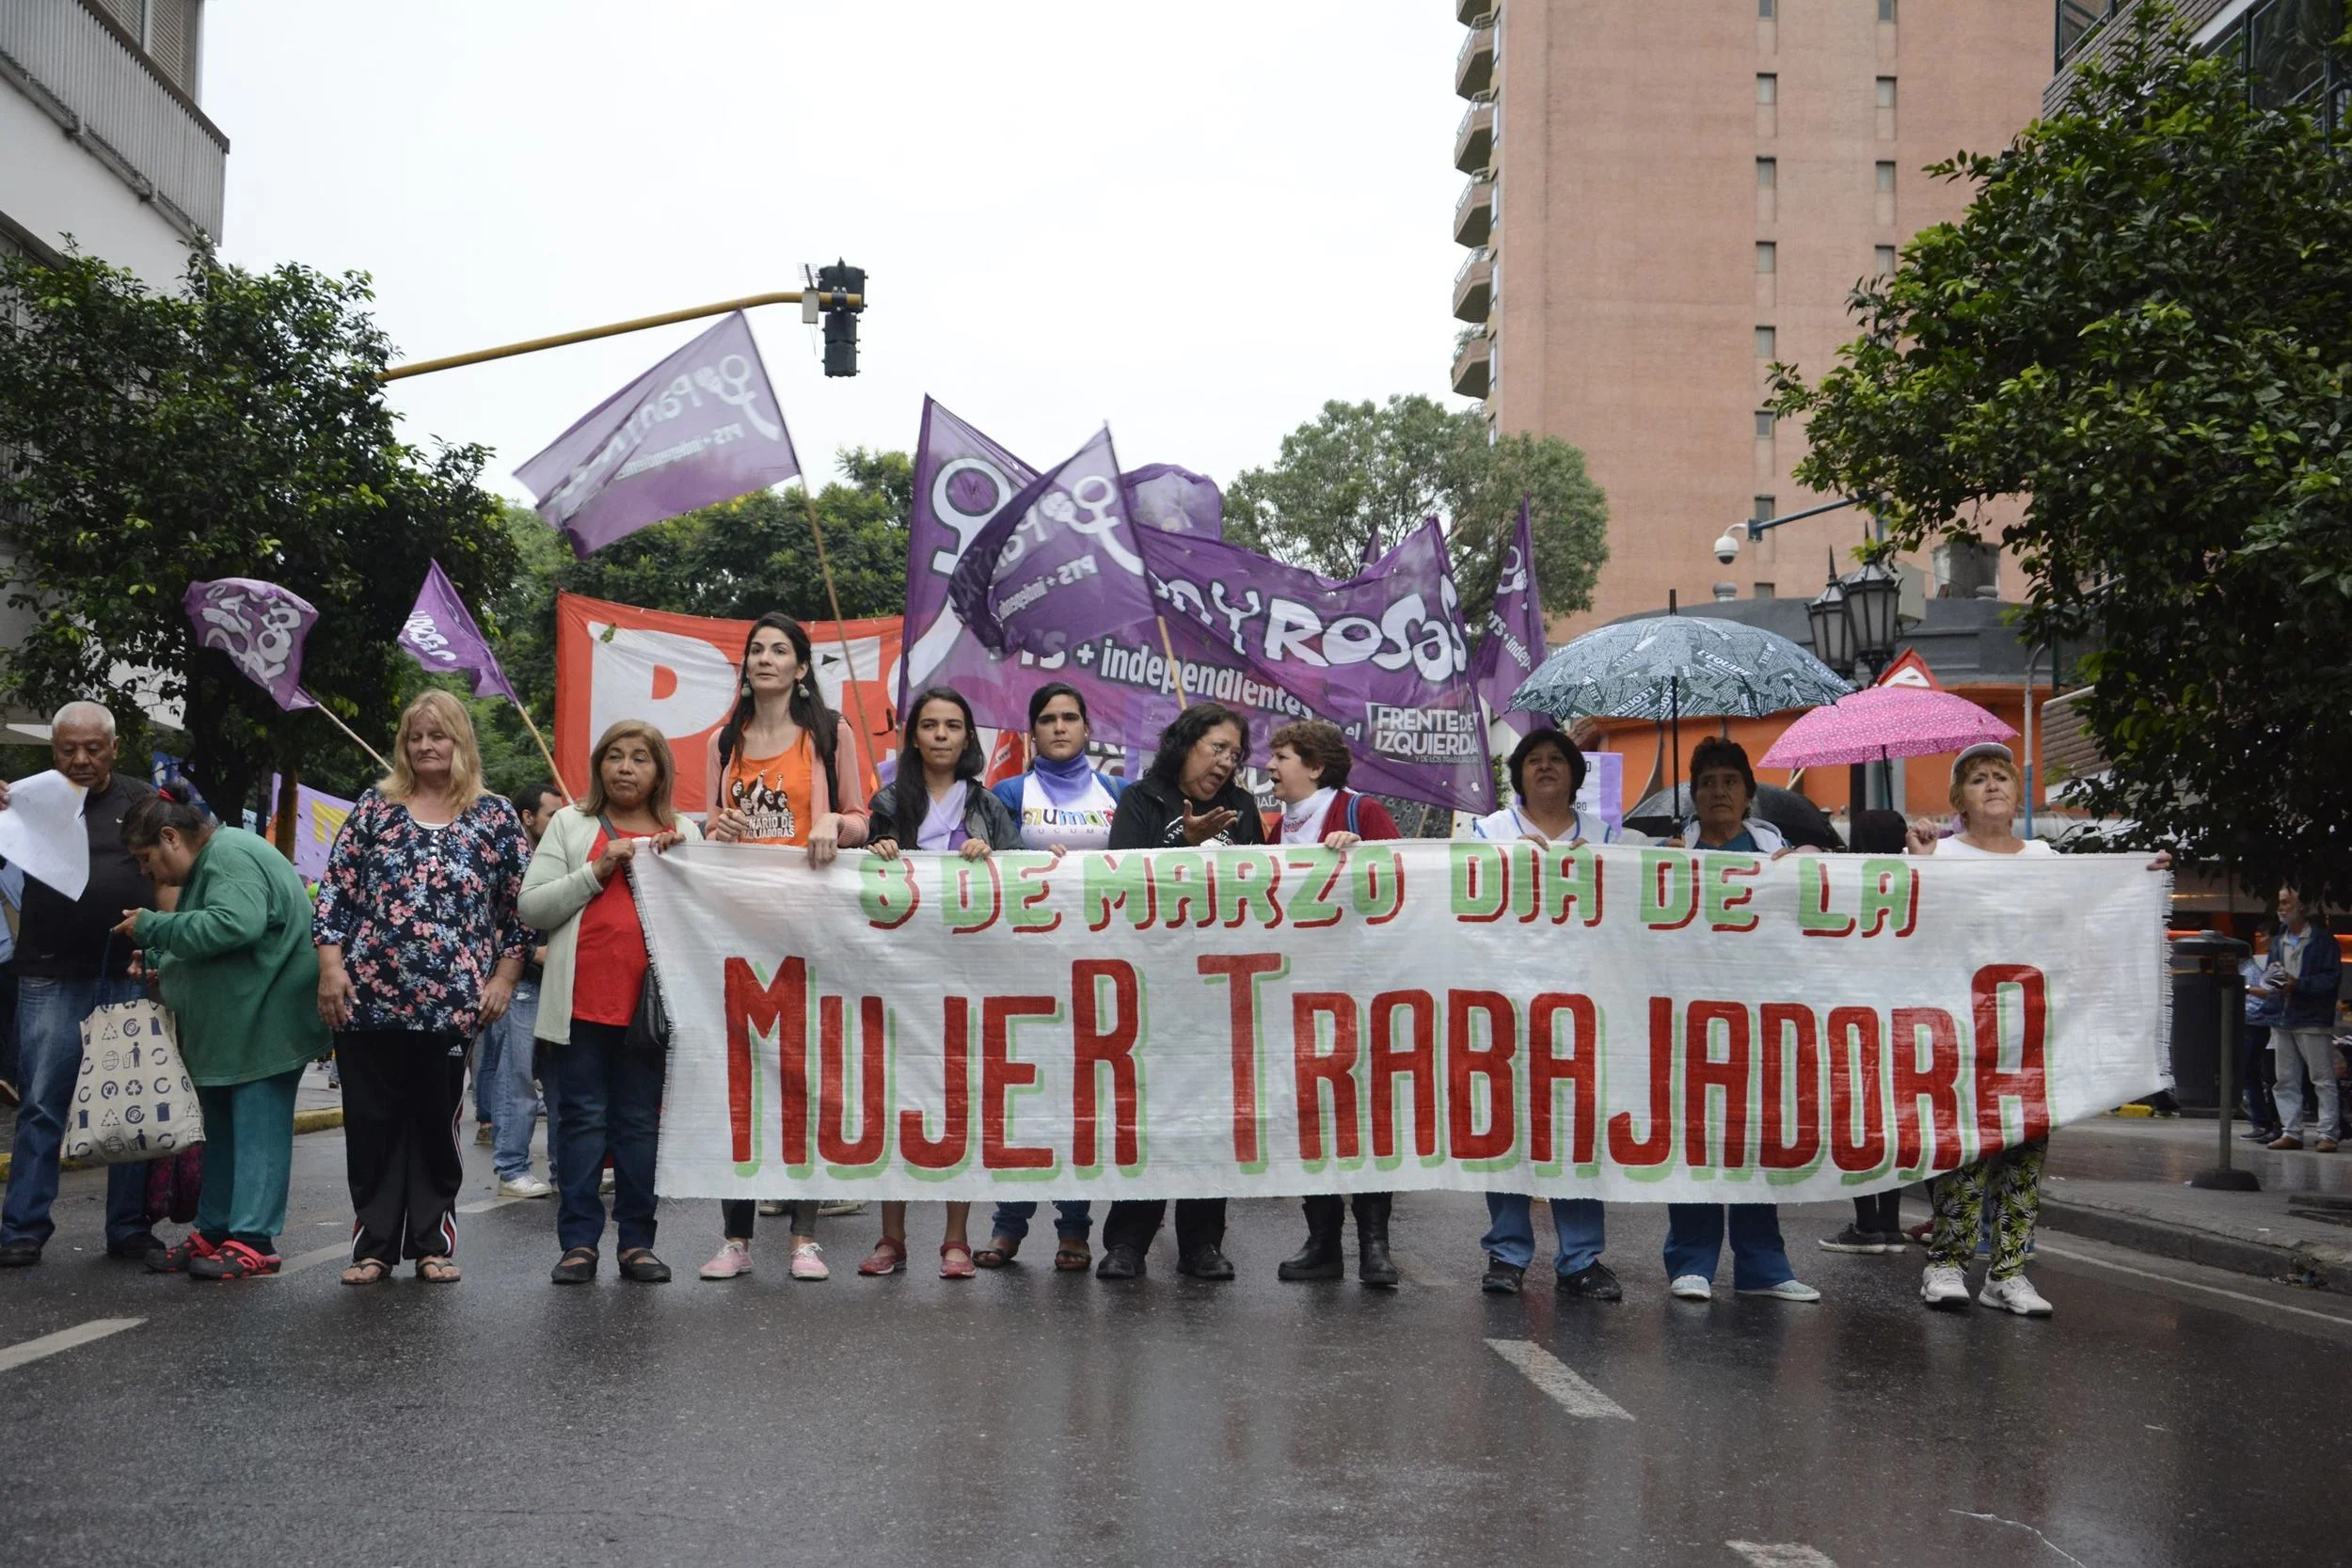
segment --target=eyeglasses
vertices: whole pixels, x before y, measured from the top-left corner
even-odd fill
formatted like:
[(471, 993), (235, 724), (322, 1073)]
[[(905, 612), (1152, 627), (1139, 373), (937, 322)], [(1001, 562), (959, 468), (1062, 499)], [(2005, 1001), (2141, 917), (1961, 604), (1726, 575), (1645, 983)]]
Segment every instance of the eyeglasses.
[(1220, 742), (1209, 742), (1206, 749), (1207, 754), (1211, 760), (1221, 762), (1235, 762), (1241, 754), (1240, 748), (1232, 744)]

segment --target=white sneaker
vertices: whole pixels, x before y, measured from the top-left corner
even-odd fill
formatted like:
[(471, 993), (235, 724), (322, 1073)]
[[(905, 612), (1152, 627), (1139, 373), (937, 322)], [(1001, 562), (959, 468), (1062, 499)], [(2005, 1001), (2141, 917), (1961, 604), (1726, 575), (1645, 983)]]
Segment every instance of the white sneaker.
[(699, 1270), (699, 1278), (713, 1281), (732, 1279), (752, 1272), (753, 1265), (747, 1242), (730, 1239), (724, 1242), (719, 1252)]
[(2004, 1280), (1988, 1280), (1977, 1299), (1984, 1307), (2006, 1310), (2018, 1315), (2036, 1316), (2051, 1316), (2054, 1310), (2051, 1304), (2038, 1293), (2022, 1274)]
[(1970, 1297), (1963, 1270), (1946, 1265), (1931, 1265), (1924, 1272), (1919, 1293), (1923, 1303), (1932, 1307), (1965, 1307)]
[(761, 1199), (756, 1201), (755, 1211), (758, 1215), (768, 1217), (782, 1216), (790, 1211), (791, 1206), (783, 1200)]
[(1711, 1284), (1706, 1277), (1693, 1275), (1686, 1275), (1674, 1278), (1670, 1283), (1670, 1294), (1678, 1299), (1696, 1301), (1707, 1301), (1711, 1299)]
[(818, 1212), (820, 1217), (850, 1217), (863, 1214), (867, 1207), (864, 1200), (834, 1200), (819, 1203)]
[(499, 1180), (497, 1191), (501, 1197), (525, 1199), (546, 1198), (555, 1190), (548, 1181), (527, 1173), (517, 1178)]
[(616, 1186), (616, 1180), (614, 1171), (609, 1167), (601, 1172), (599, 1181), (599, 1194), (608, 1196), (614, 1193)]
[(1740, 1296), (1765, 1297), (1796, 1303), (1818, 1303), (1821, 1298), (1818, 1290), (1796, 1279), (1788, 1279), (1769, 1288), (1739, 1290), (1735, 1292)]

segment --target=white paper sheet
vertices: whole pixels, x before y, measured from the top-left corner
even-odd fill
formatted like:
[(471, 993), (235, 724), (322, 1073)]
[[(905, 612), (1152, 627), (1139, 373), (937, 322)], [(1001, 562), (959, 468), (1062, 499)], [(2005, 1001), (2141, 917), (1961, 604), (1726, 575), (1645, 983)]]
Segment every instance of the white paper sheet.
[(10, 784), (8, 808), (0, 811), (0, 856), (71, 899), (79, 899), (87, 885), (89, 869), (87, 830), (81, 816), (85, 790), (53, 768)]

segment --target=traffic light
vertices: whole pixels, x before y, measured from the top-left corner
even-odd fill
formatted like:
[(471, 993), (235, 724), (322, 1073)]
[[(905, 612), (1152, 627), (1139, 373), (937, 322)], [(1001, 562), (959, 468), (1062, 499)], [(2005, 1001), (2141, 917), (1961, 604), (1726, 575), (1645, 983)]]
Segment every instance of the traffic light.
[(857, 372), (857, 313), (864, 309), (866, 275), (864, 269), (839, 261), (817, 269), (814, 305), (823, 325), (823, 370), (827, 377), (854, 376)]

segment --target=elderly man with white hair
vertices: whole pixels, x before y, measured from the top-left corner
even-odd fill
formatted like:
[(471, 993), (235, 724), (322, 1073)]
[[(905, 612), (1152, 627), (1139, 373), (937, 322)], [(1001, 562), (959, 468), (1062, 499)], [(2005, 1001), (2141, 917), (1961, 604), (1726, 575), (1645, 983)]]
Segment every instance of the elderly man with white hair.
[[(117, 735), (114, 716), (100, 704), (75, 701), (57, 710), (51, 728), (56, 768), (86, 791), (82, 808), (90, 865), (87, 883), (77, 899), (27, 878), (13, 967), (19, 980), (19, 1106), (6, 1202), (0, 1205), (0, 1268), (36, 1264), (56, 1227), (50, 1214), (58, 1189), (60, 1148), (81, 1057), (80, 1024), (99, 1006), (137, 1000), (145, 990), (130, 973), (134, 948), (111, 933), (127, 910), (155, 908), (154, 889), (122, 843), (121, 825), (127, 811), (154, 793), (145, 783), (116, 773)], [(125, 1163), (109, 1166), (105, 1240), (109, 1256), (145, 1262), (165, 1252), (146, 1215), (147, 1163)], [(0, 783), (0, 811), (8, 808), (8, 789)]]

